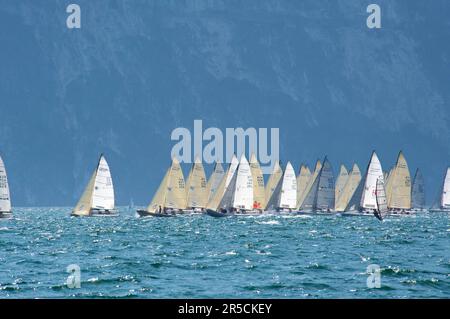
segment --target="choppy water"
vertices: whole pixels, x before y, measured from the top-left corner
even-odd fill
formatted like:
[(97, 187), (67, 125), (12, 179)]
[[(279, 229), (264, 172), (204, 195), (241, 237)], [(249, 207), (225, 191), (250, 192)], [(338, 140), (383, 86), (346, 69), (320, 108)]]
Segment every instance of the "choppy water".
[[(287, 298), (436, 298), (450, 297), (450, 222), (448, 213), (424, 214), (399, 218), (389, 218), (381, 223), (376, 218), (319, 216), (311, 218), (292, 216), (237, 217), (217, 219), (207, 216), (185, 216), (174, 218), (155, 218), (137, 219), (132, 211), (123, 209), (119, 218), (69, 218), (70, 208), (24, 208), (15, 210), (15, 219), (0, 221), (0, 298), (49, 298), (97, 297), (188, 298), (212, 297)], [(67, 274), (66, 269), (69, 264), (79, 264), (81, 271), (81, 289), (69, 289), (66, 284)], [(366, 269), (369, 264), (378, 264), (381, 268), (381, 289), (368, 289), (366, 283), (368, 275)]]

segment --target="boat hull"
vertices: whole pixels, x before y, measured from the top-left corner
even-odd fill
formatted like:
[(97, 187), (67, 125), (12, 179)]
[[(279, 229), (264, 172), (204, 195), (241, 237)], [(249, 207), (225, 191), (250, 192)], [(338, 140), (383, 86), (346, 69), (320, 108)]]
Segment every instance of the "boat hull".
[(156, 213), (150, 212), (143, 210), (137, 210), (139, 217), (174, 217), (177, 215), (173, 213)]
[(88, 215), (80, 215), (73, 212), (69, 215), (71, 216), (78, 217), (115, 217), (119, 216), (119, 214), (117, 210), (105, 210), (91, 209)]
[(210, 209), (206, 209), (206, 214), (212, 217), (218, 217), (216, 218), (227, 217), (233, 216), (236, 214), (232, 212), (228, 212), (224, 213), (215, 211)]
[(12, 218), (12, 212), (0, 212), (0, 219), (8, 219)]

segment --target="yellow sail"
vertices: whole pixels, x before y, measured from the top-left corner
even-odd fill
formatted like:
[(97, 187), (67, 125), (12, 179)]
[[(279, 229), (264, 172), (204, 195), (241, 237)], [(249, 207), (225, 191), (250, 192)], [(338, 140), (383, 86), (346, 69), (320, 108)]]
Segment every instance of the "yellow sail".
[(409, 169), (405, 157), (401, 151), (398, 156), (397, 160), (392, 176), (389, 177), (389, 184), (390, 192), (387, 198), (388, 207), (391, 209), (411, 209), (411, 179)]
[(276, 163), (275, 161), (274, 167), (272, 173), (269, 178), (269, 179), (265, 188), (265, 196), (266, 202), (264, 206), (265, 209), (267, 205), (267, 204), (279, 182), (280, 182), (283, 172), (283, 171), (278, 160)]
[(339, 197), (348, 179), (349, 175), (348, 171), (344, 165), (341, 165), (339, 174), (337, 180), (336, 178), (335, 191), (335, 205), (336, 207), (337, 200)]
[(348, 175), (348, 178), (339, 196), (336, 200), (336, 204), (335, 207), (336, 211), (345, 211), (346, 208), (353, 196), (360, 183), (362, 178), (360, 170), (357, 164), (355, 163), (352, 168), (352, 169)]
[(190, 172), (186, 183), (187, 201), (187, 208), (205, 208), (207, 203), (207, 199), (208, 195), (207, 190), (206, 175), (202, 164), (199, 158), (196, 158)]
[(208, 196), (207, 201), (208, 202), (212, 199), (225, 175), (225, 172), (221, 163), (216, 162), (213, 173), (212, 174), (208, 182), (207, 187), (207, 192)]
[(309, 181), (311, 177), (311, 173), (309, 169), (306, 165), (301, 165), (300, 171), (298, 176), (297, 177), (297, 207), (299, 207), (300, 198), (304, 193)]
[(72, 213), (72, 214), (82, 216), (86, 216), (90, 214), (90, 212), (92, 205), (92, 201), (95, 182), (96, 177), (97, 173), (97, 168), (93, 173), (90, 179), (88, 184), (85, 189), (80, 199), (74, 209)]
[(297, 208), (300, 209), (305, 199), (310, 191), (322, 167), (322, 162), (321, 164), (320, 160), (317, 160), (315, 167), (315, 169), (312, 175), (309, 180), (307, 185), (304, 191), (301, 195), (299, 199), (298, 198), (298, 203)]
[(175, 209), (187, 209), (187, 200), (186, 196), (185, 183), (183, 173), (179, 162), (177, 158), (173, 158), (168, 182), (167, 187), (167, 192), (165, 200), (165, 207)]
[(250, 160), (250, 168), (252, 176), (253, 182), (253, 209), (262, 209), (266, 206), (265, 199), (265, 194), (264, 181), (263, 174), (255, 154), (252, 154)]
[(169, 176), (170, 176), (171, 168), (169, 168), (166, 173), (160, 185), (151, 202), (147, 207), (147, 211), (150, 212), (154, 213), (159, 210), (160, 206), (162, 210), (165, 206), (165, 201)]

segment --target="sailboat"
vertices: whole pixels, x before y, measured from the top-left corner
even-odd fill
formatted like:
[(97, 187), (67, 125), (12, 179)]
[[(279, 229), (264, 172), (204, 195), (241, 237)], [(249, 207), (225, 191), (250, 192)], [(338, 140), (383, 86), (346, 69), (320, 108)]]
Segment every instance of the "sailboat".
[[(349, 173), (345, 165), (341, 165), (339, 174), (337, 180), (336, 178), (335, 191), (335, 201), (337, 201), (337, 200), (341, 194), (349, 177)], [(336, 202), (335, 205), (336, 207)]]
[(142, 217), (150, 216), (159, 217), (166, 217), (175, 216), (176, 213), (181, 213), (186, 207), (187, 202), (185, 184), (182, 170), (178, 159), (174, 157), (170, 166), (166, 173), (151, 202), (145, 210), (137, 210), (137, 213)]
[(424, 181), (423, 176), (420, 170), (418, 169), (417, 169), (414, 176), (411, 194), (411, 202), (412, 210), (415, 211), (424, 211), (425, 209), (425, 198)]
[(187, 208), (187, 212), (197, 213), (201, 213), (204, 209), (206, 207), (208, 194), (205, 171), (202, 164), (199, 158), (196, 157), (189, 173), (186, 185)]
[(406, 160), (401, 150), (398, 155), (397, 161), (389, 176), (388, 185), (388, 191), (386, 192), (387, 198), (387, 203), (390, 213), (395, 214), (409, 214), (411, 211), (411, 179), (410, 174)]
[(326, 156), (318, 174), (310, 188), (308, 193), (299, 209), (299, 213), (306, 214), (312, 213), (315, 214), (320, 214), (324, 213), (327, 214), (334, 210), (335, 198), (335, 189), (334, 178), (332, 169), (331, 164)]
[(357, 164), (355, 163), (352, 168), (351, 172), (350, 172), (346, 183), (342, 190), (336, 199), (335, 206), (335, 210), (338, 212), (343, 212), (347, 206), (353, 195), (360, 184), (362, 178), (360, 170)]
[(210, 177), (208, 181), (207, 188), (207, 196), (208, 194), (207, 203), (211, 201), (215, 194), (217, 189), (225, 175), (225, 172), (221, 163), (217, 162), (216, 161), (213, 172)]
[(311, 177), (311, 172), (307, 166), (302, 164), (300, 168), (300, 171), (297, 177), (297, 202), (296, 207), (300, 207), (300, 199), (303, 195), (305, 192)]
[(253, 184), (253, 210), (256, 210), (262, 212), (266, 204), (265, 193), (264, 179), (262, 171), (258, 161), (255, 154), (253, 152), (250, 158), (250, 168), (252, 176)]
[(235, 172), (239, 163), (236, 156), (233, 154), (231, 161), (227, 170), (216, 189), (213, 196), (209, 200), (206, 206), (207, 210), (214, 211), (218, 210), (221, 202), (222, 201), (228, 187), (233, 178)]
[(375, 217), (381, 221), (383, 220), (383, 216), (388, 212), (387, 200), (385, 191), (384, 182), (384, 176), (383, 179), (379, 178), (377, 179), (376, 188), (376, 200), (378, 208), (374, 211), (374, 213)]
[(11, 204), (9, 188), (6, 170), (4, 163), (0, 155), (0, 218), (11, 218), (12, 216)]
[(249, 163), (243, 154), (239, 163), (234, 172), (230, 171), (231, 175), (228, 185), (224, 182), (225, 191), (221, 200), (216, 208), (209, 203), (206, 210), (208, 215), (215, 217), (223, 217), (238, 214), (245, 214), (253, 210), (253, 204), (254, 200), (253, 195), (253, 182), (252, 175)]
[(103, 154), (101, 154), (98, 164), (91, 177), (80, 199), (70, 215), (75, 216), (117, 216), (117, 212), (115, 209), (115, 204), (113, 183), (109, 166)]
[(447, 168), (443, 181), (442, 186), (440, 190), (439, 196), (436, 206), (429, 210), (432, 212), (450, 212), (450, 167)]
[(376, 190), (377, 180), (384, 182), (384, 174), (378, 157), (374, 151), (373, 151), (364, 177), (353, 195), (346, 208), (344, 213), (341, 214), (344, 216), (350, 216), (354, 215), (359, 216), (372, 216), (373, 212), (378, 209), (378, 206), (376, 198)]
[(273, 168), (272, 173), (270, 176), (265, 188), (265, 196), (266, 202), (264, 208), (265, 209), (267, 209), (267, 204), (276, 188), (283, 174), (282, 167), (281, 169), (280, 161), (276, 161)]
[(294, 169), (290, 162), (288, 162), (284, 171), (283, 175), (269, 200), (266, 208), (268, 211), (283, 212), (290, 212), (296, 209), (297, 201), (297, 181)]
[(307, 184), (304, 190), (300, 195), (300, 196), (297, 201), (297, 209), (310, 210), (312, 207), (312, 203), (315, 197), (315, 192), (317, 189), (315, 186), (313, 189), (313, 185), (315, 185), (317, 179), (319, 174), (322, 167), (322, 163), (318, 160), (317, 160), (313, 174), (311, 175)]

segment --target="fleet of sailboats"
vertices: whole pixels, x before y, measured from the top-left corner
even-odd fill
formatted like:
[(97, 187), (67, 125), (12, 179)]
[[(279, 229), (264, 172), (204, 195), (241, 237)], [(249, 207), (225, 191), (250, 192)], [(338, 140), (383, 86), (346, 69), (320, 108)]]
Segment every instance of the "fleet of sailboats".
[(0, 218), (8, 218), (12, 217), (11, 202), (9, 188), (8, 180), (5, 166), (3, 160), (0, 155)]
[[(216, 163), (208, 181), (201, 159), (196, 157), (185, 182), (180, 162), (174, 157), (149, 205), (145, 209), (137, 210), (139, 216), (169, 217), (189, 213), (206, 213), (215, 217), (222, 217), (243, 214), (250, 215), (267, 213), (325, 214), (336, 213), (343, 216), (369, 216), (374, 215), (381, 220), (388, 215), (403, 215), (426, 210), (424, 180), (421, 171), (417, 169), (412, 180), (406, 159), (403, 152), (399, 152), (395, 165), (387, 172), (383, 171), (378, 155), (373, 151), (363, 176), (356, 162), (349, 171), (344, 165), (340, 166), (339, 174), (335, 180), (331, 164), (326, 156), (323, 161), (317, 160), (313, 173), (306, 165), (301, 165), (297, 177), (292, 164), (289, 161), (283, 171), (280, 161), (276, 161), (266, 184), (256, 154), (251, 154), (249, 162), (244, 154), (238, 159), (234, 154), (225, 172), (222, 163)], [(116, 216), (114, 189), (110, 168), (103, 153), (71, 215), (76, 216)], [(7, 175), (4, 163), (0, 156), (0, 218), (8, 218), (12, 216), (11, 202)], [(450, 211), (450, 166), (445, 172), (437, 201), (429, 211)]]
[(115, 203), (113, 183), (109, 166), (105, 158), (102, 153), (98, 162), (97, 166), (92, 175), (81, 197), (72, 212), (71, 216), (112, 216), (117, 215), (115, 208)]

